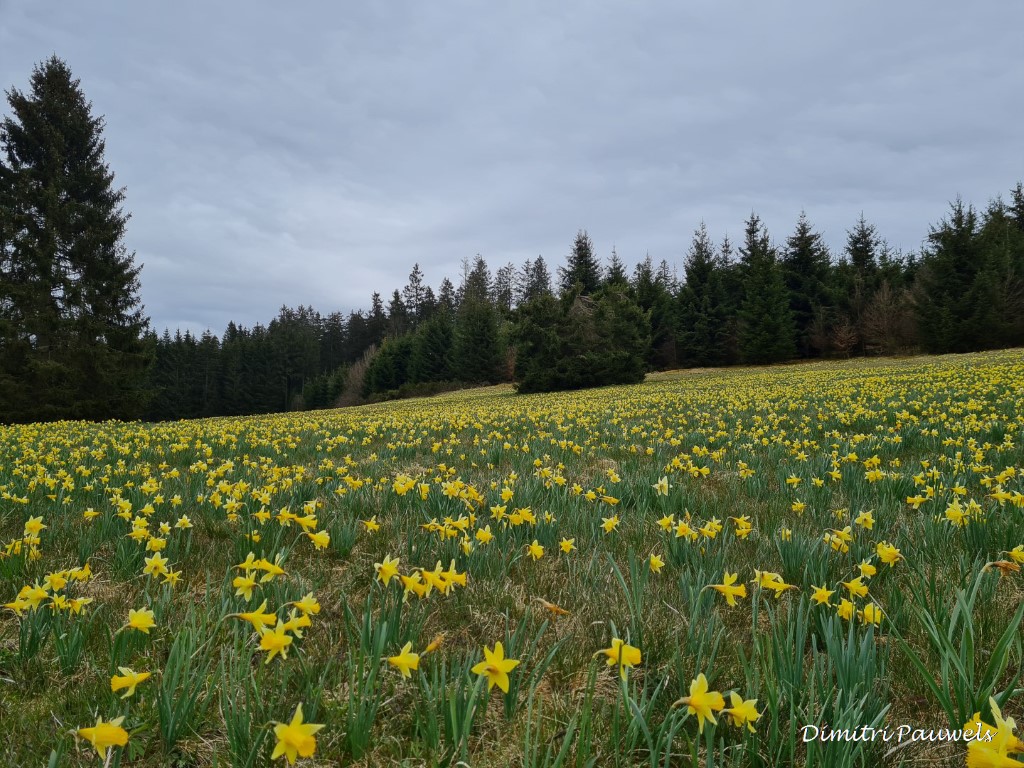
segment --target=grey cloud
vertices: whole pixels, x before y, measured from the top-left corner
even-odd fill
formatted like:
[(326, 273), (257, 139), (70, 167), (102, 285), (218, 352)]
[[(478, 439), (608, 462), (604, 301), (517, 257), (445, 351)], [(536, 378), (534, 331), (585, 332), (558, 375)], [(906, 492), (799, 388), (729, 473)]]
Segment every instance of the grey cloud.
[(0, 83), (25, 89), (32, 65), (54, 52), (68, 60), (97, 112), (107, 115), (107, 160), (128, 192), (129, 244), (143, 263), (143, 297), (155, 325), (222, 331), (229, 318), (245, 324), (268, 321), (281, 304), (312, 304), (323, 312), (365, 307), (375, 289), (387, 296), (419, 261), (431, 285), (458, 277), (461, 260), (480, 252), (493, 267), (543, 254), (553, 267), (566, 255), (577, 228), (588, 228), (602, 257), (614, 247), (629, 264), (649, 253), (680, 265), (696, 225), (704, 219), (714, 237), (740, 238), (744, 218), (756, 210), (781, 243), (803, 209), (835, 250), (861, 211), (893, 245), (912, 251), (958, 193), (980, 205), (1024, 177), (1019, 139), (1024, 61), (1017, 52), (1024, 5), (1003, 3), (965, 7), (954, 2), (737, 4), (704, 2), (427, 3), (409, 1), (357, 4), (251, 2), (88, 5), (0, 4)]

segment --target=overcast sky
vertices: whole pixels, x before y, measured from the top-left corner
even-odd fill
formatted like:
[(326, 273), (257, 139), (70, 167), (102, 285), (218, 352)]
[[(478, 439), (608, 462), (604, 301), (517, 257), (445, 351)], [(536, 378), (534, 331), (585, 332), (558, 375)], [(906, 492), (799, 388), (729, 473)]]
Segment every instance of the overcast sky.
[(269, 321), (281, 305), (311, 304), (324, 313), (368, 307), (370, 293), (402, 287), (415, 261), (435, 288), (445, 275), (457, 282), (462, 258), (482, 254), (492, 268), (543, 254), (552, 269), (563, 261), (578, 228), (587, 229), (602, 259), (614, 248), (630, 267), (648, 253), (680, 267), (695, 226), (705, 220), (713, 237), (740, 239), (744, 220), (756, 210), (777, 242), (789, 235), (802, 209), (836, 250), (861, 212), (893, 246), (912, 252), (958, 194), (980, 206), (1024, 178), (1024, 57), (1021, 53), (1024, 1), (972, 3), (939, 0), (867, 2), (582, 2), (264, 2), (39, 2), (0, 0), (0, 87), (26, 89), (33, 65), (54, 53), (67, 61), (96, 113), (106, 117), (107, 162), (127, 191), (128, 245), (142, 264), (142, 297), (155, 327), (223, 330), (229, 319), (247, 325)]

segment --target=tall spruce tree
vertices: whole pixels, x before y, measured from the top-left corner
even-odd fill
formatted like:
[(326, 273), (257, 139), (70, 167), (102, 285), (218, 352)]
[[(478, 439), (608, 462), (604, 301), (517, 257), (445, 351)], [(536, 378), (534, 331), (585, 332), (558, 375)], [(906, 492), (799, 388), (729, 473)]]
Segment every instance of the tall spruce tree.
[(411, 326), (410, 314), (399, 292), (396, 288), (392, 294), (388, 307), (387, 335), (394, 337), (403, 335), (409, 331)]
[(515, 277), (516, 273), (515, 266), (510, 262), (497, 269), (495, 275), (493, 289), (494, 304), (503, 317), (508, 317), (513, 310), (515, 297)]
[(648, 322), (649, 342), (646, 346), (648, 368), (652, 370), (663, 370), (674, 366), (676, 362), (676, 315), (670, 282), (672, 278), (666, 264), (656, 271), (651, 256), (647, 254), (644, 260), (635, 265), (631, 286), (631, 293)]
[(777, 362), (792, 358), (795, 352), (793, 319), (790, 311), (788, 294), (775, 249), (770, 243), (769, 235), (757, 216), (752, 213), (746, 224), (744, 245), (740, 248), (743, 285), (743, 299), (739, 312), (741, 354), (745, 362), (757, 364)]
[(424, 276), (418, 263), (416, 262), (409, 276), (407, 285), (403, 288), (401, 298), (405, 308), (411, 327), (415, 327), (424, 317), (424, 307), (427, 288), (424, 284)]
[(593, 244), (585, 230), (580, 230), (577, 234), (565, 268), (559, 268), (561, 294), (566, 295), (571, 293), (575, 290), (575, 286), (579, 283), (581, 295), (591, 295), (601, 287), (601, 269), (595, 254)]
[[(880, 271), (880, 262), (883, 244), (874, 226), (868, 223), (862, 213), (855, 225), (847, 233), (847, 241), (839, 263), (832, 275), (832, 292), (836, 300), (837, 308), (836, 331), (842, 337), (845, 328), (851, 331), (853, 347), (849, 350), (863, 355), (873, 343), (868, 340), (866, 331), (868, 309), (884, 278)], [(894, 287), (890, 277), (890, 289)]]
[(122, 208), (125, 191), (114, 186), (114, 176), (104, 159), (103, 118), (93, 116), (92, 108), (66, 63), (54, 56), (33, 68), (28, 93), (12, 88), (6, 94), (12, 113), (0, 125), (0, 363), (0, 417), (14, 422), (66, 418), (134, 418), (142, 415), (148, 395), (148, 368), (152, 358), (144, 338), (148, 325), (138, 293), (140, 268), (122, 241), (129, 216)]
[(535, 260), (526, 260), (522, 266), (516, 281), (516, 299), (517, 307), (526, 304), (541, 296), (552, 294), (551, 276), (543, 257), (539, 255)]
[(608, 286), (617, 285), (625, 288), (629, 288), (629, 278), (624, 264), (613, 246), (607, 270), (604, 279), (604, 286)]
[(459, 289), (460, 301), (456, 317), (451, 362), (452, 376), (457, 380), (473, 383), (493, 383), (501, 378), (501, 366), (505, 354), (499, 330), (499, 314), (491, 300), (492, 287), (489, 269), (484, 259), (478, 254), (471, 264), (466, 261), (464, 280)]
[(725, 311), (720, 270), (713, 243), (703, 222), (695, 232), (684, 266), (685, 282), (677, 296), (677, 345), (680, 361), (686, 366), (703, 366), (721, 364), (725, 357)]
[(789, 294), (789, 304), (795, 327), (795, 337), (798, 353), (803, 357), (818, 355), (824, 351), (820, 333), (815, 333), (815, 325), (820, 324), (831, 310), (831, 302), (828, 295), (830, 260), (829, 253), (820, 233), (815, 232), (806, 215), (802, 212), (794, 232), (788, 239), (782, 262), (783, 275)]
[(454, 315), (458, 307), (458, 299), (457, 292), (449, 277), (444, 277), (439, 287), (437, 301), (437, 310), (444, 311)]
[(977, 235), (979, 227), (977, 214), (972, 205), (966, 205), (959, 198), (950, 205), (949, 215), (929, 231), (928, 245), (923, 255), (921, 269), (914, 288), (915, 309), (921, 331), (921, 341), (927, 351), (937, 353), (970, 351), (973, 331), (970, 324), (972, 293), (976, 277), (983, 266), (984, 258)]
[[(371, 297), (371, 307), (366, 320), (366, 326), (368, 342), (366, 346), (374, 345), (379, 346), (388, 332), (388, 318), (380, 292), (375, 291)], [(356, 356), (362, 355), (363, 349), (357, 351)]]
[(881, 243), (875, 227), (867, 222), (862, 213), (857, 223), (849, 230), (845, 252), (855, 276), (861, 280), (870, 294), (875, 288), (874, 279), (878, 271), (879, 248)]
[(1018, 182), (1011, 193), (1010, 213), (1018, 229), (1024, 233), (1024, 183)]
[(447, 380), (451, 377), (450, 360), (453, 346), (454, 330), (451, 315), (446, 311), (439, 311), (421, 324), (414, 335), (409, 366), (409, 377), (412, 382), (435, 382)]

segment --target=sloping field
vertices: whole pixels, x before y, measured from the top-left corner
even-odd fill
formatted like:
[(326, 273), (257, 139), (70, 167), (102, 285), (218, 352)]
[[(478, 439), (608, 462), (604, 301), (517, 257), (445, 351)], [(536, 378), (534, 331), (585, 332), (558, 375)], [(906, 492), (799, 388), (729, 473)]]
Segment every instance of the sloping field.
[[(306, 764), (527, 766), (876, 764), (939, 765), (993, 765), (1017, 749), (1007, 717), (1021, 713), (1021, 621), (1024, 591), (1024, 352), (660, 374), (643, 385), (546, 396), (517, 396), (503, 387), (348, 410), (148, 425), (67, 423), (0, 428), (0, 758), (4, 765), (216, 765)], [(979, 712), (996, 738), (952, 741), (937, 729), (960, 729)], [(827, 738), (841, 729), (856, 729), (857, 741)]]

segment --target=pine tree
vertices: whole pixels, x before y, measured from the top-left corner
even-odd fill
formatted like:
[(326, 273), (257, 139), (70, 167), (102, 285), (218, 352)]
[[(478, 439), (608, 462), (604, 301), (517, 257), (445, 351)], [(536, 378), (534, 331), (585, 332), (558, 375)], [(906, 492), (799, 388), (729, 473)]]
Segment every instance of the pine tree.
[(366, 345), (356, 352), (356, 357), (361, 356), (366, 347), (373, 345), (378, 346), (382, 343), (388, 329), (388, 320), (380, 293), (375, 291), (371, 298), (371, 308), (366, 319)]
[(447, 312), (441, 311), (422, 323), (414, 335), (409, 366), (409, 377), (411, 382), (437, 382), (451, 379), (451, 358), (454, 332), (451, 317)]
[(409, 381), (408, 369), (413, 343), (413, 337), (409, 335), (386, 339), (378, 353), (373, 359), (368, 368), (364, 385), (363, 396), (397, 390)]
[(501, 377), (500, 370), (505, 353), (499, 330), (499, 313), (492, 302), (493, 288), (488, 265), (478, 253), (472, 261), (466, 260), (463, 264), (463, 281), (459, 288), (459, 306), (456, 314), (451, 362), (451, 372), (455, 380), (473, 383), (490, 383), (498, 381)]
[(559, 300), (550, 292), (541, 294), (517, 307), (515, 321), (511, 329), (511, 342), (515, 351), (513, 376), (518, 392), (550, 391), (558, 388), (556, 366), (567, 354), (562, 337), (563, 308)]
[(298, 399), (308, 380), (316, 376), (320, 370), (318, 328), (320, 323), (319, 316), (314, 310), (300, 305), (296, 310), (283, 305), (278, 316), (268, 325), (268, 335), (275, 365), (274, 376), (281, 389), (279, 404), (271, 410), (283, 411), (301, 408), (301, 403)]
[(517, 305), (521, 306), (528, 303), (541, 296), (552, 294), (551, 276), (543, 257), (539, 255), (536, 259), (524, 262), (517, 280)]
[(677, 296), (677, 346), (681, 362), (688, 366), (705, 366), (721, 364), (724, 360), (725, 330), (725, 319), (718, 263), (713, 244), (703, 221), (695, 233), (684, 265), (685, 281)]
[(997, 198), (990, 203), (983, 216), (976, 238), (976, 247), (981, 264), (966, 298), (965, 312), (969, 313), (964, 324), (964, 345), (974, 350), (1013, 347), (1024, 343), (1024, 232), (1016, 227), (1012, 217), (1012, 210)]
[(434, 315), (438, 308), (438, 301), (431, 286), (425, 286), (423, 293), (423, 297), (419, 309), (418, 322), (422, 322), (428, 319)]
[(498, 313), (491, 303), (471, 294), (461, 302), (455, 326), (451, 365), (453, 379), (471, 383), (492, 383), (501, 379), (500, 368), (504, 355), (499, 332)]
[[(344, 363), (345, 355), (345, 347), (347, 340), (344, 319), (340, 312), (334, 312), (324, 318), (320, 343), (320, 360), (322, 372), (332, 372)], [(227, 335), (223, 341), (227, 344)]]
[(821, 324), (832, 308), (827, 289), (830, 265), (829, 254), (820, 234), (814, 231), (806, 215), (802, 212), (794, 232), (788, 239), (782, 263), (782, 268), (786, 285), (789, 292), (789, 304), (795, 327), (795, 339), (798, 353), (804, 358), (824, 352), (820, 333), (814, 333), (814, 326)]
[(741, 353), (745, 362), (759, 364), (783, 361), (795, 355), (793, 319), (790, 312), (788, 295), (782, 272), (767, 232), (756, 215), (752, 213), (746, 224), (744, 245), (740, 248), (743, 283), (743, 300), (739, 312)]
[(515, 268), (513, 264), (507, 263), (496, 271), (493, 289), (495, 306), (507, 318), (513, 309), (514, 295)]
[(559, 269), (561, 295), (572, 293), (576, 285), (580, 286), (582, 295), (589, 295), (598, 290), (601, 284), (601, 270), (594, 252), (593, 244), (585, 230), (580, 230), (575, 239), (572, 251), (568, 258), (566, 267)]
[(743, 265), (735, 259), (731, 241), (727, 234), (722, 240), (716, 260), (715, 282), (716, 292), (719, 297), (723, 323), (721, 343), (717, 347), (721, 355), (720, 361), (716, 364), (732, 365), (741, 362), (740, 338), (741, 332), (740, 309), (744, 296)]
[[(865, 326), (867, 309), (886, 277), (880, 270), (882, 255), (885, 251), (884, 244), (873, 225), (867, 222), (863, 214), (847, 233), (847, 240), (839, 262), (830, 275), (830, 293), (836, 306), (835, 330), (841, 337), (846, 329), (852, 331), (853, 343), (851, 350), (858, 354), (865, 354), (869, 348)], [(888, 274), (890, 290), (895, 288), (892, 274)], [(882, 298), (887, 301), (891, 298), (887, 296)]]
[(1024, 183), (1018, 182), (1011, 193), (1010, 213), (1018, 229), (1024, 233)]
[(652, 370), (663, 370), (674, 366), (676, 362), (676, 330), (678, 325), (671, 288), (672, 276), (665, 262), (663, 267), (656, 272), (651, 257), (647, 254), (644, 260), (636, 265), (631, 286), (631, 294), (649, 323), (648, 328), (650, 343), (646, 345), (648, 368)]
[(218, 396), (219, 394), (220, 412), (216, 415), (240, 415), (249, 412), (250, 405), (248, 392), (251, 382), (243, 373), (243, 365), (246, 337), (245, 330), (230, 321), (223, 335), (220, 352), (219, 379)]
[(33, 68), (28, 94), (13, 88), (6, 94), (13, 114), (0, 125), (0, 320), (0, 411), (6, 419), (18, 421), (63, 418), (134, 418), (142, 415), (149, 392), (147, 369), (152, 360), (144, 338), (148, 325), (138, 293), (140, 268), (122, 241), (129, 215), (123, 211), (124, 190), (114, 187), (114, 176), (104, 160), (103, 118), (92, 116), (92, 108), (66, 63), (54, 56)]
[(350, 312), (345, 324), (346, 335), (345, 333), (344, 361), (351, 364), (359, 360), (370, 346), (374, 343), (368, 322), (361, 310)]
[(643, 380), (649, 341), (649, 319), (621, 284), (602, 288), (596, 295), (568, 294), (559, 300), (548, 294), (541, 295), (519, 309), (512, 337), (516, 345), (515, 376), (517, 390), (522, 393), (584, 388), (614, 384), (636, 383)]
[(616, 249), (613, 247), (607, 271), (605, 275), (604, 284), (606, 286), (616, 285), (628, 288), (629, 282), (625, 266), (618, 255)]
[(863, 281), (868, 292), (872, 292), (877, 286), (873, 283), (878, 271), (878, 250), (880, 246), (880, 239), (874, 226), (868, 223), (862, 213), (858, 221), (848, 233), (845, 251), (855, 275)]
[(399, 291), (395, 288), (388, 306), (388, 310), (387, 335), (394, 337), (403, 335), (411, 328), (410, 314), (400, 295)]
[(410, 323), (413, 328), (424, 318), (424, 305), (426, 297), (426, 288), (423, 281), (424, 276), (418, 263), (416, 262), (409, 276), (407, 285), (403, 288), (401, 298)]
[(478, 302), (491, 303), (493, 294), (493, 285), (488, 265), (482, 256), (477, 254), (472, 261), (466, 260), (463, 265), (464, 271), (464, 278), (459, 290), (459, 302)]
[(922, 330), (921, 340), (926, 350), (935, 353), (971, 351), (973, 330), (970, 324), (972, 298), (970, 294), (977, 275), (983, 266), (983, 257), (978, 240), (978, 218), (973, 206), (965, 205), (959, 198), (950, 205), (950, 214), (937, 225), (932, 227), (928, 236), (928, 246), (923, 255), (921, 269), (914, 286), (914, 302), (919, 325)]
[(445, 311), (452, 315), (457, 311), (458, 303), (457, 291), (449, 278), (444, 277), (439, 287), (437, 301), (437, 309), (440, 311)]

